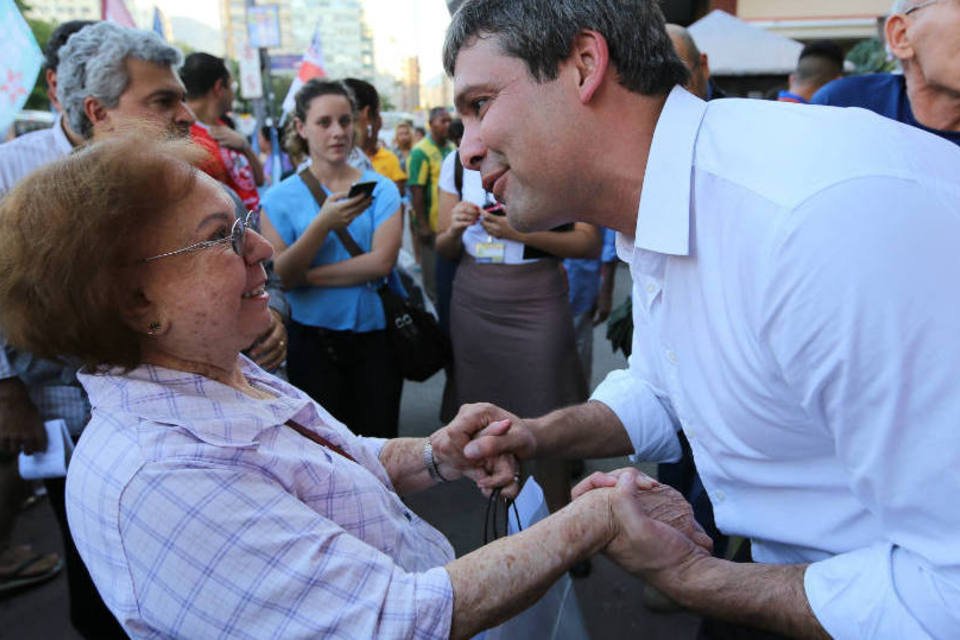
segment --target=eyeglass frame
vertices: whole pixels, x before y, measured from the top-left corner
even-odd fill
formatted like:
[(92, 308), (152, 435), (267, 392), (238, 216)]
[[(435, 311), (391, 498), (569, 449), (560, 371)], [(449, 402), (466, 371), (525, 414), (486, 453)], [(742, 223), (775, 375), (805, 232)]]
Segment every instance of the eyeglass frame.
[(173, 251), (167, 252), (141, 260), (142, 263), (149, 263), (164, 258), (193, 252), (230, 242), (232, 250), (239, 256), (243, 256), (245, 246), (245, 237), (254, 213), (253, 211), (248, 211), (245, 215), (237, 218), (232, 226), (230, 235), (220, 239), (202, 241)]
[(924, 2), (922, 2), (904, 11), (902, 15), (907, 16), (912, 13), (935, 4), (939, 3), (940, 0), (927, 0)]

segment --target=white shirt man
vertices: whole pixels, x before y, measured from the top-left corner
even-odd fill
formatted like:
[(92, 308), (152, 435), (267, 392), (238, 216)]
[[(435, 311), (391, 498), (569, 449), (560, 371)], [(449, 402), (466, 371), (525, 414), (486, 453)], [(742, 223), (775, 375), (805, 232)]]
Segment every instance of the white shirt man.
[[(632, 452), (645, 459), (668, 460), (680, 454), (674, 431), (684, 427), (722, 530), (752, 537), (757, 564), (742, 565), (710, 557), (669, 525), (669, 518), (643, 495), (626, 497), (615, 506), (631, 544), (606, 549), (613, 558), (683, 605), (709, 616), (791, 635), (887, 638), (953, 637), (960, 626), (960, 542), (960, 510), (955, 505), (960, 486), (960, 433), (955, 426), (960, 410), (960, 293), (953, 284), (960, 276), (955, 246), (960, 233), (960, 154), (950, 143), (867, 113), (743, 100), (705, 103), (676, 87), (667, 95), (628, 87), (648, 77), (636, 69), (618, 69), (604, 33), (580, 27), (556, 70), (535, 79), (526, 61), (496, 39), (529, 16), (518, 15), (535, 4), (546, 21), (560, 22), (601, 5), (610, 19), (628, 4), (654, 39), (657, 25), (642, 2), (567, 6), (562, 14), (543, 1), (514, 9), (498, 3), (501, 19), (480, 2), (455, 16), (445, 55), (466, 129), (460, 155), (505, 205), (513, 226), (531, 231), (576, 219), (618, 229), (620, 256), (629, 262), (634, 280), (635, 345), (629, 370), (610, 374), (589, 403), (530, 420), (513, 417), (510, 431), (498, 437), (481, 437), (464, 449), (470, 457), (511, 450), (521, 457), (600, 457)], [(510, 415), (493, 406), (472, 415), (476, 428)], [(620, 40), (618, 47), (630, 46), (630, 34), (617, 33), (616, 21), (595, 19)], [(577, 152), (592, 159), (572, 167), (561, 160)], [(587, 488), (609, 487), (608, 479), (594, 478)], [(535, 142), (554, 131), (548, 151)]]

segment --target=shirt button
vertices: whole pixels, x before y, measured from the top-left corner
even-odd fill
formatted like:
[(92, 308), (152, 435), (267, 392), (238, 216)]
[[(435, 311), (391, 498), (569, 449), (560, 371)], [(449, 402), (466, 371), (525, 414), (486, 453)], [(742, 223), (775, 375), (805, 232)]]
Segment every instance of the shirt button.
[(646, 286), (646, 291), (651, 294), (655, 293), (656, 288), (654, 284), (650, 283), (649, 282)]
[(696, 432), (690, 428), (684, 427), (684, 433), (686, 436), (688, 440), (692, 440), (696, 438)]
[(672, 364), (677, 365), (678, 359), (675, 352), (670, 349), (666, 349), (665, 354), (668, 361)]
[(715, 499), (717, 503), (721, 503), (725, 501), (726, 496), (723, 490), (717, 490), (714, 495), (714, 499)]

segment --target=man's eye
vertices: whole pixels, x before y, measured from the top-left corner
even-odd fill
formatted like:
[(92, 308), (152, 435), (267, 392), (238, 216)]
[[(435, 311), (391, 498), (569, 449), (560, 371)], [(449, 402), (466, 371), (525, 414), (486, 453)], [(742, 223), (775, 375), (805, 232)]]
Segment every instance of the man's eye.
[(488, 98), (479, 98), (474, 100), (470, 103), (472, 109), (475, 114), (479, 115), (481, 111), (488, 102)]
[(218, 241), (226, 239), (230, 233), (226, 226), (225, 226), (218, 229), (210, 235), (209, 241)]

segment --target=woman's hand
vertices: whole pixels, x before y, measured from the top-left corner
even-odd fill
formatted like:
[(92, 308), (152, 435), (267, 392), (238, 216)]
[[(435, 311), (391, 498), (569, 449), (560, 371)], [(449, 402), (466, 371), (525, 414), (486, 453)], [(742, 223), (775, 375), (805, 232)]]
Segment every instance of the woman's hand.
[(478, 219), (481, 214), (481, 209), (477, 206), (469, 202), (461, 201), (451, 210), (451, 221), (449, 231), (460, 236), (466, 228), (474, 224)]
[(495, 238), (517, 241), (521, 241), (521, 234), (510, 225), (506, 216), (493, 214), (485, 211), (480, 214), (480, 221), (487, 234)]
[(353, 220), (369, 207), (372, 198), (363, 194), (348, 198), (346, 192), (331, 194), (326, 200), (314, 222), (328, 232), (346, 228)]

